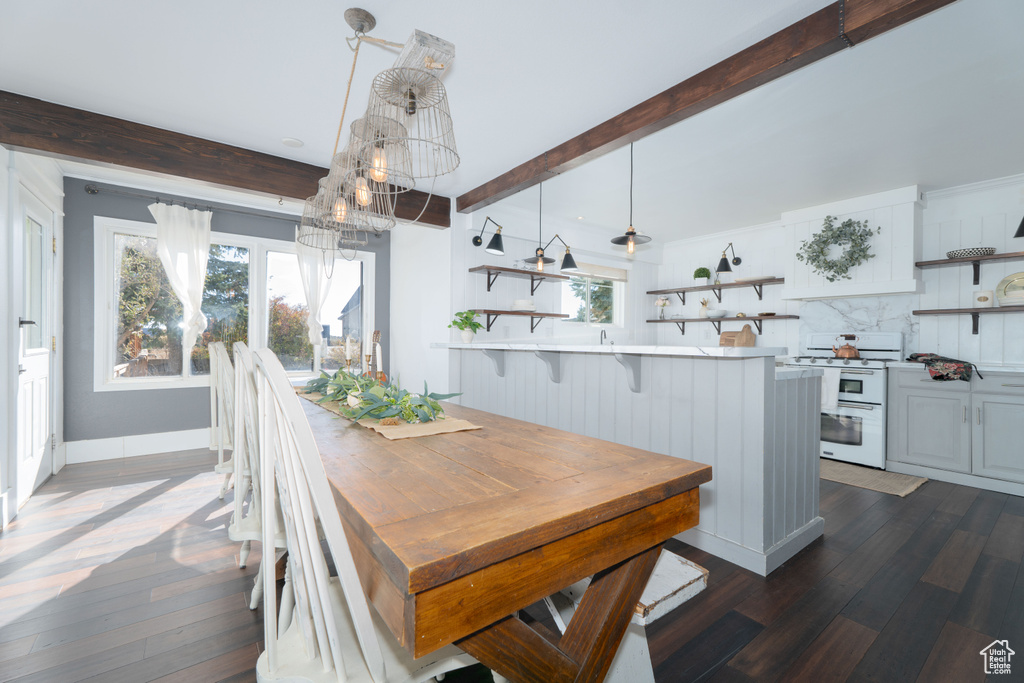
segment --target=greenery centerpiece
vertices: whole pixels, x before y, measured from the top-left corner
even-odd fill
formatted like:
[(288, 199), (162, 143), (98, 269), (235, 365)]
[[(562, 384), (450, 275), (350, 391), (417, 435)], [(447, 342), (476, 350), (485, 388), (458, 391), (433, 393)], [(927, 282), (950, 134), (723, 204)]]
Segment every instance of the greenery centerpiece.
[(430, 392), (425, 381), (423, 394), (416, 394), (400, 388), (397, 384), (382, 383), (368, 376), (352, 374), (342, 368), (332, 375), (322, 371), (320, 376), (309, 381), (305, 388), (305, 393), (319, 393), (323, 396), (316, 402), (321, 403), (336, 401), (341, 414), (354, 421), (367, 417), (378, 419), (384, 424), (398, 424), (399, 419), (411, 423), (421, 423), (436, 420), (445, 413), (438, 401), (457, 396), (461, 393), (439, 394)]
[(706, 286), (711, 278), (711, 272), (708, 268), (704, 267), (698, 267), (694, 272), (693, 276), (695, 280), (699, 280), (703, 279)]
[[(849, 270), (874, 257), (870, 250), (870, 239), (873, 234), (880, 233), (881, 228), (872, 231), (867, 221), (855, 221), (850, 218), (838, 225), (835, 224), (836, 218), (832, 216), (826, 216), (821, 231), (814, 235), (812, 239), (803, 241), (795, 257), (809, 264), (814, 272), (824, 276), (830, 283), (840, 279), (852, 279)], [(843, 246), (843, 252), (836, 258), (830, 258), (832, 246)]]

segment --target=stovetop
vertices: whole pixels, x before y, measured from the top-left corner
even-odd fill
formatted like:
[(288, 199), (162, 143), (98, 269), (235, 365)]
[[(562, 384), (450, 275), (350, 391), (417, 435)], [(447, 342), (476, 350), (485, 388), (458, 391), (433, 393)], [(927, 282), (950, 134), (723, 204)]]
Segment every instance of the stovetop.
[(810, 365), (835, 366), (843, 367), (864, 368), (884, 369), (887, 365), (885, 360), (863, 358), (857, 359), (841, 358), (837, 358), (833, 356), (797, 356), (786, 362), (787, 365), (799, 365), (803, 366)]

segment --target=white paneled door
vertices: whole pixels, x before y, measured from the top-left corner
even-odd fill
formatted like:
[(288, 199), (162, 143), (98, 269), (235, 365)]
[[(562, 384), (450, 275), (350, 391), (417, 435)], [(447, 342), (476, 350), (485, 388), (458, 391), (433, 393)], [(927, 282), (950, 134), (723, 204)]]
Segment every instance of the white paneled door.
[(52, 418), (50, 410), (53, 297), (52, 287), (54, 262), (53, 237), (53, 213), (31, 195), (23, 191), (20, 198), (21, 214), (20, 224), (16, 226), (15, 259), (20, 253), (20, 277), (16, 281), (20, 286), (20, 296), (16, 296), (16, 310), (20, 311), (18, 320), (19, 332), (16, 475), (17, 479), (17, 505), (22, 505), (32, 493), (52, 472)]

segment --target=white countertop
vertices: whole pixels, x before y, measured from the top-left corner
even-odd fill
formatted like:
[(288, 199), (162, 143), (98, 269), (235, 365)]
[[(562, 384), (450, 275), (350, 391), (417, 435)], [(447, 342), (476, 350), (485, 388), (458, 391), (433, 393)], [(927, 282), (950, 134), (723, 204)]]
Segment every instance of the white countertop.
[[(1024, 366), (1018, 365), (999, 364), (991, 363), (976, 363), (977, 368), (983, 373), (987, 371), (990, 372), (1024, 372)], [(925, 368), (923, 363), (904, 361), (898, 362), (888, 362), (886, 367), (893, 368), (904, 369)]]
[(457, 343), (433, 343), (430, 348), (443, 348), (463, 350), (545, 351), (583, 353), (618, 354), (630, 354), (660, 356), (701, 357), (722, 358), (750, 358), (784, 356), (788, 354), (787, 347), (711, 347), (622, 345), (616, 344), (598, 345), (504, 342), (480, 342), (471, 344)]

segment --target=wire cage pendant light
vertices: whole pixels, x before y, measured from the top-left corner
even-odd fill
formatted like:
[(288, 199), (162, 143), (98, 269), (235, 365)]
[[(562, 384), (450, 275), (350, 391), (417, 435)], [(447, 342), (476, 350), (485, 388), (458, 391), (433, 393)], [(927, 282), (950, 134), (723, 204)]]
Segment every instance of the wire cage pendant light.
[(635, 249), (635, 244), (644, 244), (651, 241), (651, 236), (637, 234), (633, 226), (633, 172), (634, 168), (633, 159), (633, 142), (630, 145), (630, 175), (629, 198), (629, 227), (623, 235), (612, 238), (611, 243), (615, 245), (626, 245), (628, 254), (633, 254)]
[(452, 119), (444, 86), (434, 74), (425, 69), (406, 67), (386, 69), (374, 79), (365, 118), (366, 124), (361, 132), (362, 144), (356, 155), (365, 166), (373, 167), (375, 157), (379, 157), (382, 151), (387, 154), (390, 168), (392, 154), (402, 162), (390, 173), (392, 182), (411, 187), (416, 180), (433, 179), (452, 172), (459, 166), (460, 158), (457, 152)]

